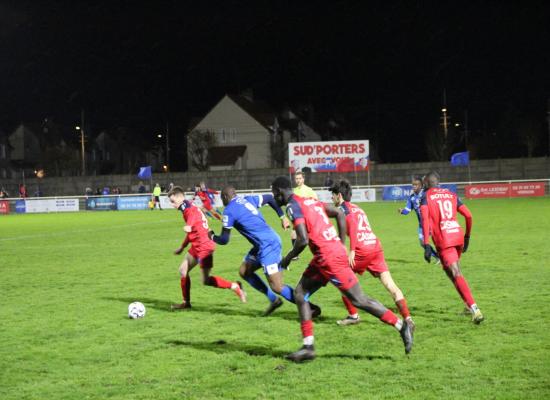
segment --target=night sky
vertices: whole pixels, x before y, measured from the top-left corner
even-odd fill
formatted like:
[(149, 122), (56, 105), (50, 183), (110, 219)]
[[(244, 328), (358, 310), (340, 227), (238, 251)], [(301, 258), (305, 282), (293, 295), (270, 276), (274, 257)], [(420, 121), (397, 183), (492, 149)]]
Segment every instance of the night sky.
[[(515, 2), (485, 1), (452, 2), (372, 1), (294, 2), (281, 1), (221, 2), (152, 1), (26, 1), (0, 2), (0, 127), (8, 132), (20, 121), (36, 122), (48, 117), (62, 124), (77, 124), (83, 106), (93, 133), (119, 126), (132, 127), (138, 136), (150, 137), (169, 120), (175, 131), (183, 131), (192, 117), (204, 115), (226, 92), (236, 93), (251, 87), (255, 95), (275, 107), (312, 103), (317, 115), (344, 116), (347, 122), (378, 144), (381, 161), (425, 160), (424, 131), (438, 124), (444, 88), (447, 94), (447, 105), (454, 122), (462, 122), (464, 110), (468, 110), (471, 133), (498, 131), (511, 111), (537, 120), (543, 130), (550, 88), (550, 2), (538, 1)], [(520, 155), (505, 151), (498, 156)], [(540, 147), (547, 148), (545, 135)]]

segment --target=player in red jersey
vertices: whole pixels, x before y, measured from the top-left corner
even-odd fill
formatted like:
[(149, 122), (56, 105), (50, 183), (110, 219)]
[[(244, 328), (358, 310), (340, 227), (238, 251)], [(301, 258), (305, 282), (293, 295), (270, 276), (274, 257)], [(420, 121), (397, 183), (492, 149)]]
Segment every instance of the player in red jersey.
[[(380, 241), (372, 231), (366, 213), (358, 206), (350, 202), (352, 195), (352, 189), (350, 183), (346, 180), (341, 180), (330, 188), (334, 205), (342, 209), (346, 217), (347, 233), (350, 239), (349, 263), (353, 271), (361, 276), (367, 270), (375, 277), (380, 279), (380, 281), (393, 298), (403, 318), (408, 320), (414, 330), (414, 325), (403, 293), (393, 280), (386, 263), (383, 250)], [(341, 296), (348, 311), (348, 316), (344, 319), (336, 322), (340, 325), (357, 324), (360, 320), (357, 310), (346, 296)]]
[[(422, 226), (424, 237), (423, 241), (425, 249), (424, 259), (429, 263), (432, 252), (429, 242), (430, 232), (440, 258), (444, 270), (472, 314), (472, 321), (477, 324), (481, 323), (484, 318), (474, 300), (467, 282), (462, 273), (459, 266), (459, 260), (462, 253), (467, 251), (472, 227), (472, 216), (469, 210), (460, 200), (456, 194), (446, 189), (439, 188), (439, 175), (435, 172), (429, 172), (424, 179), (427, 189), (422, 196), (421, 203)], [(465, 217), (466, 223), (466, 233), (464, 233), (456, 218), (457, 211)]]
[[(286, 177), (277, 177), (272, 184), (272, 190), (274, 197), (279, 205), (287, 205), (287, 213), (294, 225), (297, 235), (297, 239), (294, 246), (282, 261), (282, 267), (287, 267), (293, 258), (302, 252), (308, 244), (313, 254), (313, 258), (301, 278), (295, 289), (295, 299), (300, 317), (303, 340), (303, 345), (301, 349), (288, 355), (288, 359), (297, 362), (314, 359), (315, 355), (312, 316), (308, 301), (310, 295), (330, 282), (349, 298), (353, 305), (370, 313), (386, 323), (394, 326), (400, 333), (405, 346), (405, 352), (409, 353), (413, 344), (413, 336), (412, 327), (407, 320), (403, 321), (380, 303), (364, 294), (355, 275), (349, 266), (347, 253), (344, 245), (346, 233), (345, 216), (341, 210), (312, 198), (302, 198), (293, 193), (290, 180)], [(339, 233), (330, 222), (329, 216), (337, 219)]]
[(172, 309), (184, 309), (191, 308), (190, 295), (191, 281), (189, 273), (195, 265), (200, 264), (203, 278), (203, 284), (223, 289), (232, 289), (242, 302), (246, 302), (246, 294), (242, 289), (240, 282), (230, 282), (219, 276), (211, 276), (210, 273), (213, 266), (213, 253), (215, 249), (215, 243), (208, 236), (209, 229), (207, 219), (201, 210), (190, 202), (185, 199), (184, 192), (181, 187), (175, 186), (168, 193), (168, 197), (173, 207), (178, 209), (183, 213), (183, 218), (186, 223), (184, 230), (187, 234), (182, 244), (173, 254), (180, 255), (189, 243), (191, 243), (191, 247), (186, 255), (179, 268), (181, 287), (183, 299), (182, 303), (172, 305)]
[(212, 216), (221, 221), (221, 216), (219, 212), (215, 210), (212, 204), (214, 200), (214, 195), (218, 194), (219, 192), (215, 190), (207, 188), (204, 182), (201, 182), (195, 186), (195, 195), (193, 199), (194, 201), (197, 196), (201, 200), (202, 204), (202, 208), (204, 213)]

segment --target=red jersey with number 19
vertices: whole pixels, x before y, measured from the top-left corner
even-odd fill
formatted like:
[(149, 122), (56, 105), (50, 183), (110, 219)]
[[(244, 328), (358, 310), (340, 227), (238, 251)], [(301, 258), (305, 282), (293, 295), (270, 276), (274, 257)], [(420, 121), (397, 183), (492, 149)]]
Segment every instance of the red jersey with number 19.
[(463, 214), (467, 213), (470, 218), (467, 217), (467, 234), (469, 234), (471, 227), (471, 216), (456, 194), (446, 189), (436, 187), (426, 190), (421, 200), (422, 225), (424, 237), (424, 245), (429, 243), (430, 231), (437, 249), (442, 249), (464, 245), (464, 233), (456, 218), (457, 210)]
[(192, 228), (192, 231), (187, 234), (187, 239), (196, 250), (198, 253), (207, 252), (212, 252), (215, 248), (215, 244), (208, 236), (209, 229), (208, 222), (204, 214), (197, 206), (186, 200), (180, 207), (186, 224)]
[(325, 211), (324, 203), (312, 198), (305, 198), (292, 194), (287, 205), (287, 213), (295, 227), (301, 223), (305, 223), (309, 238), (309, 246), (313, 255), (322, 255), (329, 258), (340, 253), (346, 254), (346, 251), (335, 228), (331, 223)]

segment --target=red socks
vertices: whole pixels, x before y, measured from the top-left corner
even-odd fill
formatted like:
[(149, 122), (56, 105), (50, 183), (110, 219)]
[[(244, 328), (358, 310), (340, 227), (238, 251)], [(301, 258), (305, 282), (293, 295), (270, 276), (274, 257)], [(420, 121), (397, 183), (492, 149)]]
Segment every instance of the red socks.
[(396, 325), (399, 319), (398, 318), (391, 310), (387, 310), (380, 318), (381, 321), (387, 324), (394, 326)]
[(472, 295), (469, 287), (467, 282), (463, 276), (457, 276), (453, 281), (454, 284), (461, 297), (468, 307), (471, 307), (475, 302)]
[(353, 305), (351, 301), (345, 296), (342, 296), (342, 299), (347, 310), (349, 315), (356, 315), (358, 311), (357, 310)]
[(190, 295), (191, 281), (189, 276), (185, 276), (187, 277), (181, 277), (180, 281), (180, 285), (181, 287), (183, 300), (188, 304), (190, 303)]
[(312, 320), (306, 320), (308, 321), (303, 321), (301, 322), (301, 326), (302, 336), (305, 338), (311, 336), (313, 336), (313, 324)]
[(407, 318), (410, 317), (410, 312), (408, 308), (407, 303), (405, 298), (402, 298), (402, 299), (395, 302), (399, 310), (399, 311), (403, 318)]
[(218, 288), (227, 289), (231, 288), (232, 282), (228, 281), (221, 277), (217, 276), (210, 276), (207, 285), (212, 286)]

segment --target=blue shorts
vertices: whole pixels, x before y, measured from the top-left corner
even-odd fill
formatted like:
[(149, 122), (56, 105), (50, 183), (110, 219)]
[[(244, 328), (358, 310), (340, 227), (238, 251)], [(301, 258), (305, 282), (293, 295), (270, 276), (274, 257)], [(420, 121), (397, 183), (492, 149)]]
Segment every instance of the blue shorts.
[(282, 261), (281, 250), (281, 245), (276, 243), (258, 248), (252, 248), (244, 258), (245, 263), (258, 267), (261, 266), (267, 276), (278, 272), (282, 270), (281, 261)]

